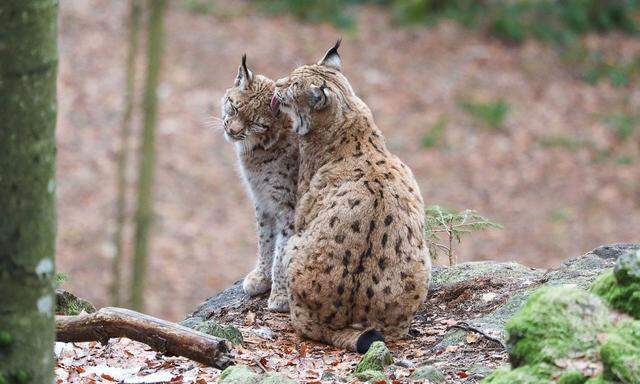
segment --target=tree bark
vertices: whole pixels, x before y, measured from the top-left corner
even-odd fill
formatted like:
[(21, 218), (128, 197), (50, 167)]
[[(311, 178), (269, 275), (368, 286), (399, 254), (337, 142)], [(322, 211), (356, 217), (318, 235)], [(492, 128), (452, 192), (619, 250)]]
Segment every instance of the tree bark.
[(156, 91), (159, 80), (164, 37), (163, 22), (163, 16), (166, 5), (166, 0), (150, 0), (148, 4), (149, 12), (147, 47), (147, 70), (145, 84), (144, 105), (144, 122), (140, 155), (137, 207), (135, 220), (134, 251), (131, 287), (131, 307), (141, 311), (144, 307), (143, 295), (145, 282), (149, 237), (152, 215), (152, 190), (155, 160), (155, 130), (157, 114), (157, 96)]
[(111, 337), (126, 337), (130, 339), (145, 343), (157, 351), (166, 354), (183, 356), (212, 367), (222, 369), (233, 363), (228, 345), (225, 340), (176, 324), (133, 311), (121, 308), (112, 308), (108, 307), (91, 314), (76, 316), (56, 316), (56, 340), (66, 342), (75, 342), (98, 341), (106, 344)]
[(135, 87), (136, 60), (139, 43), (139, 22), (141, 10), (140, 4), (135, 0), (130, 0), (130, 11), (128, 25), (129, 40), (126, 67), (124, 110), (122, 120), (120, 149), (117, 161), (117, 189), (116, 212), (116, 226), (113, 239), (115, 251), (112, 267), (112, 281), (110, 289), (111, 303), (115, 306), (120, 305), (121, 295), (120, 289), (121, 285), (121, 277), (122, 261), (124, 257), (124, 229), (126, 222), (127, 196), (127, 174), (130, 140), (131, 124), (134, 101)]
[(53, 379), (54, 303), (53, 287), (56, 221), (55, 212), (55, 151), (57, 44), (57, 0), (32, 0), (28, 1), (0, 1), (0, 127), (0, 382), (51, 383)]

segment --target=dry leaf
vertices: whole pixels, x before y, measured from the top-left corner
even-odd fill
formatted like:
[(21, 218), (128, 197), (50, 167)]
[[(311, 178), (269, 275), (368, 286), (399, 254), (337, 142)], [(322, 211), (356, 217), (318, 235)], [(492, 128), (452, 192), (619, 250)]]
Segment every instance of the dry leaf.
[(475, 343), (480, 340), (480, 336), (476, 333), (475, 332), (471, 332), (466, 334), (466, 342), (470, 344)]
[(459, 349), (459, 345), (450, 345), (445, 348), (444, 353), (451, 353), (455, 352)]

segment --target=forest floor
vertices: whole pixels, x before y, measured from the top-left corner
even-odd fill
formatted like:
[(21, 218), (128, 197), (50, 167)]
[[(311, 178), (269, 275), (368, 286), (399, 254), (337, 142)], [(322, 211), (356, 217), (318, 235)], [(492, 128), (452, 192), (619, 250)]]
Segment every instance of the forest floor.
[[(208, 295), (230, 285), (253, 267), (256, 249), (252, 208), (236, 170), (232, 147), (219, 132), (206, 127), (206, 115), (218, 115), (220, 98), (233, 81), (242, 52), (247, 52), (250, 66), (256, 71), (277, 79), (301, 63), (315, 62), (340, 34), (344, 38), (341, 52), (345, 73), (356, 91), (371, 108), (391, 150), (400, 155), (416, 175), (426, 202), (456, 209), (471, 208), (504, 225), (504, 229), (478, 233), (465, 238), (459, 250), (460, 260), (516, 260), (528, 265), (544, 267), (602, 243), (635, 240), (640, 223), (640, 151), (637, 125), (632, 139), (623, 140), (615, 134), (610, 122), (640, 110), (640, 87), (615, 87), (605, 80), (593, 86), (582, 80), (556, 49), (534, 41), (513, 47), (451, 22), (443, 22), (432, 28), (394, 26), (387, 12), (375, 6), (357, 8), (357, 31), (346, 33), (326, 24), (308, 24), (287, 16), (267, 16), (244, 1), (219, 2), (211, 13), (194, 13), (186, 9), (183, 2), (172, 2), (166, 16), (167, 42), (161, 85), (155, 199), (146, 310), (154, 315), (178, 321)], [(123, 102), (127, 1), (91, 0), (60, 2), (60, 54), (58, 148), (58, 270), (70, 275), (65, 287), (99, 306), (106, 305), (113, 249), (111, 238), (114, 227), (115, 161)], [(632, 56), (640, 52), (640, 42), (627, 36), (588, 36), (586, 43), (607, 53)], [(501, 100), (509, 107), (501, 128), (493, 129), (462, 106), (467, 102), (495, 102)], [(442, 136), (428, 149), (422, 142), (438, 121), (445, 121)], [(135, 161), (130, 168), (130, 188), (135, 187)]]

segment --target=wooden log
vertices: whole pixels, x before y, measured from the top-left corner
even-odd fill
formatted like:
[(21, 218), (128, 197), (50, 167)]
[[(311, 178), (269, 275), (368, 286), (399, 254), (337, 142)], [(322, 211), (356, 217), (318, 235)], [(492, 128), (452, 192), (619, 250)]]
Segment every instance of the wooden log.
[(94, 313), (75, 316), (56, 316), (56, 340), (62, 342), (76, 342), (99, 341), (105, 345), (111, 337), (124, 337), (147, 344), (155, 350), (164, 354), (183, 356), (211, 367), (222, 369), (234, 363), (230, 353), (230, 349), (226, 340), (215, 337), (180, 325), (127, 309), (111, 307), (105, 307)]

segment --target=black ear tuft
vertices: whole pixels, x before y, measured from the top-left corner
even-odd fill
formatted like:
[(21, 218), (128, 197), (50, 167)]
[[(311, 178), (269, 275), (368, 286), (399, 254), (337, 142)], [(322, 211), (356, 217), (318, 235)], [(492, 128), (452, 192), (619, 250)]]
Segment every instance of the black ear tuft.
[(356, 350), (359, 354), (363, 354), (367, 352), (373, 342), (378, 341), (384, 341), (383, 336), (380, 332), (374, 329), (371, 329), (361, 334), (358, 338), (356, 345)]
[(338, 39), (335, 44), (327, 53), (327, 55), (338, 55), (339, 57), (338, 50), (341, 44), (341, 38), (338, 38)]
[(333, 68), (339, 71), (341, 70), (341, 59), (338, 50), (341, 44), (341, 37), (336, 42), (334, 46), (328, 50), (323, 58), (318, 63), (318, 65), (322, 65)]
[(247, 56), (245, 52), (242, 56), (241, 64), (243, 68), (243, 70), (247, 71), (246, 60)]
[(246, 89), (251, 83), (253, 79), (253, 74), (248, 68), (246, 62), (247, 56), (245, 52), (242, 56), (241, 64), (238, 70), (238, 74), (236, 80), (236, 86), (240, 86)]

